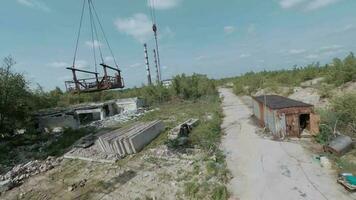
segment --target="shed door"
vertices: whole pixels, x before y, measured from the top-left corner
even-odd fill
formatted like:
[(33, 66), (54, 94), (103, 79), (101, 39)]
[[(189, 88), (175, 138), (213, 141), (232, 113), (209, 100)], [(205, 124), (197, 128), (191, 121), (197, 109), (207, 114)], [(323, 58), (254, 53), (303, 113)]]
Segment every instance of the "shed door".
[(299, 117), (296, 115), (291, 114), (286, 116), (286, 125), (287, 135), (291, 137), (298, 137), (300, 136), (299, 123)]

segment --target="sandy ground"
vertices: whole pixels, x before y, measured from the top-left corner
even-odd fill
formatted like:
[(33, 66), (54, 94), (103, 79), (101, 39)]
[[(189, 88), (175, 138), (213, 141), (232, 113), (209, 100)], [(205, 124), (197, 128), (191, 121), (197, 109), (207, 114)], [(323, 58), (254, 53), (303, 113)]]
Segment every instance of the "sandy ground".
[(223, 137), (222, 148), (227, 156), (227, 164), (234, 178), (230, 182), (228, 187), (233, 197), (243, 200), (253, 200), (257, 199), (270, 200), (282, 199), (295, 200), (299, 199), (314, 200), (347, 200), (356, 199), (356, 194), (350, 194), (341, 186), (336, 183), (336, 177), (334, 172), (320, 167), (320, 164), (313, 159), (313, 155), (297, 143), (272, 141), (273, 140), (265, 139), (256, 134), (257, 128), (250, 118), (251, 111), (238, 97), (234, 95), (230, 89), (220, 89), (219, 92), (224, 99), (222, 104), (225, 117), (222, 126), (226, 135)]

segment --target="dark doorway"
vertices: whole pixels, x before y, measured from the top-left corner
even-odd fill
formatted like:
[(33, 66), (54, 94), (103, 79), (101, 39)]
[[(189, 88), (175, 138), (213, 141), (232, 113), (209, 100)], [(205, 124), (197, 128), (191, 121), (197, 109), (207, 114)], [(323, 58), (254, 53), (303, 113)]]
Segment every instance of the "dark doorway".
[(103, 107), (105, 112), (105, 116), (110, 116), (110, 110), (108, 105), (106, 105)]
[(301, 114), (299, 118), (300, 132), (303, 132), (303, 130), (311, 128), (310, 127), (310, 114)]

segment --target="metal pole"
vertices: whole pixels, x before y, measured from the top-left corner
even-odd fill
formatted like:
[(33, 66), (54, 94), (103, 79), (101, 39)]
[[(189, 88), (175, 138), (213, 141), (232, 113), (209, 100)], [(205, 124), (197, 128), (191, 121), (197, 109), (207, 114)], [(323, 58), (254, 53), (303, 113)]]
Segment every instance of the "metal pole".
[(155, 49), (153, 49), (154, 56), (154, 60), (156, 69), (156, 74), (157, 84), (161, 83), (160, 82), (158, 66), (157, 58), (157, 54)]
[(153, 24), (153, 28), (152, 26), (153, 30), (155, 39), (156, 49), (157, 56), (158, 66), (159, 78), (159, 82), (163, 81), (162, 80), (161, 67), (159, 52), (158, 41), (157, 32), (157, 28), (156, 24)]
[(147, 45), (145, 42), (144, 47), (144, 53), (146, 66), (147, 74), (148, 81), (148, 85), (152, 85), (151, 75), (150, 73), (149, 62), (147, 50)]

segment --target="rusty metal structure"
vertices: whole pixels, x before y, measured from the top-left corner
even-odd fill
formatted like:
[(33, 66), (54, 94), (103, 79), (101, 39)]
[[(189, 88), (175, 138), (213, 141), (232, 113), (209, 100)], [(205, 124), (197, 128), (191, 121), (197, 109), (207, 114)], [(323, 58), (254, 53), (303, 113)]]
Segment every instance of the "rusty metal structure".
[[(105, 33), (97, 12), (92, 1), (93, 0), (83, 0), (82, 12), (81, 13), (79, 28), (76, 43), (76, 45), (73, 62), (72, 66), (65, 68), (71, 71), (73, 76), (73, 80), (65, 82), (66, 90), (69, 92), (77, 93), (86, 92), (93, 92), (112, 89), (119, 89), (124, 88), (124, 83), (123, 79), (121, 75), (121, 71), (113, 54), (113, 52)], [(76, 64), (76, 61), (81, 33), (86, 6), (88, 8), (90, 25), (91, 30), (93, 55), (94, 59), (94, 65), (95, 71), (90, 71), (81, 69), (80, 70)], [(105, 63), (102, 50), (99, 35), (101, 34), (105, 41), (114, 62), (115, 68)], [(77, 72), (93, 75), (93, 78), (78, 78)], [(101, 77), (97, 70), (98, 64), (102, 67), (104, 75)], [(109, 70), (114, 72), (114, 76), (109, 74)], [(97, 62), (98, 52), (101, 60)]]
[(279, 138), (290, 137), (301, 137), (304, 130), (307, 130), (311, 135), (315, 135), (319, 133), (319, 116), (314, 113), (314, 106), (309, 104), (294, 100), (284, 97), (276, 95), (263, 95), (261, 96), (253, 97), (253, 114), (257, 119), (260, 126), (268, 128), (272, 133), (275, 136)]

